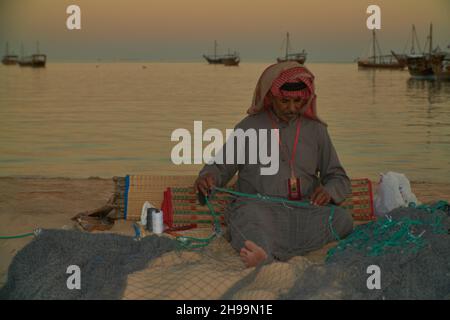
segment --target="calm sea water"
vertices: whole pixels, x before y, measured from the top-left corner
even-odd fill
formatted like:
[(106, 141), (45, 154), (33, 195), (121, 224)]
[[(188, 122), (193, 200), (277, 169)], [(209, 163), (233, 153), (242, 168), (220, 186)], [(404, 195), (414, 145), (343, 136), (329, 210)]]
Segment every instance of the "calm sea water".
[[(202, 63), (71, 63), (49, 63), (45, 69), (37, 69), (0, 66), (0, 176), (51, 176), (82, 177), (95, 176), (106, 177), (129, 174), (196, 174), (200, 165), (173, 165), (170, 159), (171, 148), (177, 143), (170, 141), (171, 132), (179, 127), (193, 131), (193, 120), (203, 120), (203, 128), (232, 128), (246, 114), (258, 76), (268, 64), (260, 63), (243, 63), (238, 67), (213, 66)], [(311, 64), (307, 66), (316, 74), (319, 115), (328, 122), (330, 133), (341, 160), (350, 176), (377, 179), (380, 172), (395, 171), (404, 173), (412, 180), (446, 182), (450, 181), (450, 83), (409, 80), (408, 71), (371, 70), (367, 71), (358, 70), (355, 64)]]

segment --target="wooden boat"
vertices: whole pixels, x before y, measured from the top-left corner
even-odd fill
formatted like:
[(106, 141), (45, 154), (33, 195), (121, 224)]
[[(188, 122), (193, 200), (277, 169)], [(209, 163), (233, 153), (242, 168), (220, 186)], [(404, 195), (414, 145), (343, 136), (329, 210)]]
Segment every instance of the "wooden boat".
[(203, 55), (203, 56), (207, 61), (210, 64), (222, 64), (223, 62), (222, 63), (222, 58), (220, 57), (215, 56), (211, 56)]
[(9, 45), (7, 41), (6, 46), (5, 54), (2, 59), (2, 64), (7, 65), (16, 65), (18, 60), (18, 56), (17, 55), (9, 54)]
[(234, 52), (233, 54), (229, 54), (224, 56), (222, 59), (222, 63), (226, 66), (238, 66), (240, 62), (240, 58), (238, 54), (239, 53)]
[(41, 68), (46, 66), (46, 55), (44, 54), (33, 54), (33, 55), (25, 57), (24, 57), (18, 61), (18, 64), (22, 67), (29, 66), (35, 68)]
[(16, 55), (5, 55), (2, 60), (2, 64), (7, 65), (16, 65), (18, 61), (18, 56)]
[(31, 56), (25, 56), (24, 49), (24, 47), (22, 43), (21, 45), (21, 56), (19, 60), (18, 61), (19, 66), (22, 67), (28, 66), (32, 66), (32, 61)]
[(32, 57), (32, 67), (38, 68), (39, 67), (45, 67), (46, 63), (46, 58), (47, 58), (45, 54), (33, 54)]
[[(441, 59), (443, 60), (446, 54), (437, 49), (433, 51), (433, 26), (431, 23), (430, 28), (430, 32), (427, 40), (428, 46), (428, 53), (415, 54), (411, 54), (407, 56), (407, 62), (408, 70), (412, 78), (417, 79), (435, 79), (432, 61), (436, 62), (437, 60)], [(434, 67), (438, 69), (438, 66)]]
[(217, 64), (234, 65), (238, 65), (240, 61), (240, 59), (237, 53), (233, 53), (233, 54), (229, 53), (225, 55), (218, 55), (217, 52), (217, 41), (214, 41), (214, 55), (202, 55), (209, 64)]
[(419, 54), (417, 55), (408, 55), (407, 60), (408, 70), (412, 78), (417, 79), (434, 79), (434, 74), (432, 66), (430, 62), (430, 55)]
[[(359, 68), (371, 68), (392, 69), (403, 69), (407, 66), (404, 62), (400, 62), (396, 59), (394, 55), (382, 55), (381, 51), (376, 35), (375, 30), (372, 31), (373, 38), (372, 43), (372, 47), (373, 55), (365, 59), (358, 59), (357, 62)], [(377, 48), (379, 53), (377, 56)]]
[(289, 31), (286, 35), (286, 41), (285, 56), (283, 57), (278, 57), (277, 60), (278, 63), (288, 61), (295, 61), (301, 64), (304, 64), (306, 60), (307, 56), (307, 54), (305, 50), (301, 50), (303, 51), (299, 53), (289, 53), (290, 46), (289, 33)]
[(363, 68), (368, 68), (391, 69), (404, 69), (406, 66), (404, 62), (400, 62), (392, 55), (382, 55), (384, 56), (370, 57), (368, 59), (362, 60), (363, 59), (358, 60), (358, 67)]
[(41, 68), (46, 66), (46, 62), (47, 56), (44, 54), (39, 53), (39, 43), (37, 43), (37, 53), (33, 54), (30, 56), (23, 56), (23, 46), (22, 49), (22, 56), (20, 60), (19, 59), (18, 64), (22, 67), (28, 66), (36, 68)]
[(226, 66), (238, 66), (240, 62), (240, 58), (238, 57), (234, 57), (232, 58), (224, 58), (223, 60), (223, 64)]

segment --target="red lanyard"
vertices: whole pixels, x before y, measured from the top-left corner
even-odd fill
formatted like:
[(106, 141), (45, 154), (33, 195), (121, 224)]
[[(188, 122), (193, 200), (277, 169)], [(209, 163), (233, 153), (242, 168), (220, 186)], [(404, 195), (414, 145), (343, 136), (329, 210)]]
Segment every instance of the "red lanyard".
[[(300, 129), (301, 125), (300, 118), (297, 120), (296, 131), (296, 136), (294, 141), (293, 150), (290, 159), (289, 163), (291, 171), (291, 178), (294, 178), (295, 176), (294, 162), (299, 138), (300, 134)], [(273, 130), (274, 129), (279, 129), (275, 121), (270, 113), (270, 111), (266, 111), (272, 123)], [(278, 139), (280, 147), (285, 154), (287, 153), (283, 147), (280, 134), (276, 130), (278, 137)]]

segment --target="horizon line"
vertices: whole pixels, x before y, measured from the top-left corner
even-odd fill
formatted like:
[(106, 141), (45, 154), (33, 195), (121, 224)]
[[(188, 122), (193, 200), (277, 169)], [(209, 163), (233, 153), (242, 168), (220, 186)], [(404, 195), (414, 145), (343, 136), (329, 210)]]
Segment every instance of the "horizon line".
[[(60, 58), (55, 59), (47, 60), (47, 63), (203, 63), (208, 64), (207, 62), (201, 59), (190, 59), (186, 60), (170, 59), (165, 60), (161, 59), (133, 59), (121, 58), (113, 59), (115, 58), (99, 59), (82, 59)], [(311, 60), (306, 63), (355, 63), (355, 60)], [(276, 63), (276, 59), (271, 60), (265, 59), (250, 59), (239, 62), (242, 63)]]

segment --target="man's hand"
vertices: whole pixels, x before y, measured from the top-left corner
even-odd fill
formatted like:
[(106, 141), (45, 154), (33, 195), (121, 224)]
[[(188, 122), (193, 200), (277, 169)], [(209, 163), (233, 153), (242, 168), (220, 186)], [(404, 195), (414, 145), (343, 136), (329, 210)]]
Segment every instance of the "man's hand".
[(210, 173), (206, 173), (208, 174), (205, 174), (200, 177), (198, 177), (194, 184), (194, 185), (195, 190), (198, 190), (203, 193), (203, 195), (207, 196), (210, 189), (214, 187), (216, 182), (214, 176)]
[(318, 187), (317, 187), (311, 196), (311, 203), (314, 205), (324, 206), (331, 202), (331, 198), (330, 194), (322, 187), (324, 186), (320, 186)]

